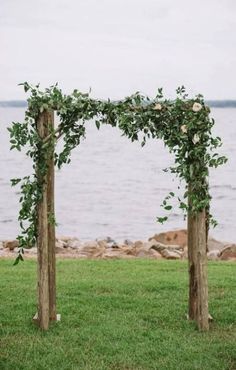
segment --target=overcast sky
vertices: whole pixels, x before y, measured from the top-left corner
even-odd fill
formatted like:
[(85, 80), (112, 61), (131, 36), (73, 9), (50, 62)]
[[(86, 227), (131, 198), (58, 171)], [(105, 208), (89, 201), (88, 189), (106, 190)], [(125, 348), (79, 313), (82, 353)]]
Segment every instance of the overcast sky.
[(173, 97), (177, 86), (184, 84), (191, 94), (202, 93), (208, 99), (236, 98), (236, 0), (53, 0), (0, 0), (0, 38), (1, 46), (0, 69), (0, 100), (17, 99), (24, 99), (25, 95), (17, 84), (24, 81), (39, 83), (44, 87), (58, 82), (66, 93), (76, 88), (86, 92), (91, 87), (93, 96), (119, 98), (139, 90), (151, 96), (155, 94), (158, 87), (164, 87), (167, 97)]

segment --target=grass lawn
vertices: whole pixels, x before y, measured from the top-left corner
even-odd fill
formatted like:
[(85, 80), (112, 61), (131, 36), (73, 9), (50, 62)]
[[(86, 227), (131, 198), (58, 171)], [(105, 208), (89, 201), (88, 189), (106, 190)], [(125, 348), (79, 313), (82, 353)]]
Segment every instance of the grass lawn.
[(62, 322), (51, 325), (49, 332), (43, 333), (32, 323), (31, 318), (36, 313), (36, 262), (28, 260), (16, 267), (12, 266), (13, 260), (0, 260), (0, 369), (33, 370), (55, 369), (82, 370), (143, 370), (147, 369), (166, 370), (191, 370), (195, 369), (204, 370), (236, 370), (236, 264), (227, 262), (214, 262), (209, 264), (209, 286), (210, 312), (215, 320), (211, 325), (210, 333), (199, 333), (194, 324), (186, 320), (188, 288), (187, 263), (182, 261), (148, 260), (115, 260), (111, 261), (99, 260), (58, 260), (57, 265), (57, 293), (58, 311), (62, 316)]

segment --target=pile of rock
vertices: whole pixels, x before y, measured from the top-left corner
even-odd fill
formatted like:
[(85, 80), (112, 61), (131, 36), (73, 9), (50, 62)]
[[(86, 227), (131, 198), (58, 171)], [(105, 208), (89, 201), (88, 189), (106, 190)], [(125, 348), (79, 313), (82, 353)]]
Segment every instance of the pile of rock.
[[(96, 259), (100, 258), (105, 259), (139, 258), (166, 259), (183, 259), (187, 258), (187, 230), (177, 230), (164, 233), (156, 234), (147, 241), (134, 241), (126, 240), (122, 243), (117, 243), (116, 241), (109, 237), (88, 242), (83, 242), (77, 238), (74, 238), (63, 236), (58, 237), (56, 241), (56, 252), (60, 257), (81, 258), (87, 258)], [(210, 237), (208, 245), (208, 258), (212, 260), (229, 260), (236, 259), (236, 244), (225, 244)], [(0, 242), (0, 256), (11, 256), (17, 253), (18, 244), (17, 239), (13, 241), (4, 241)], [(32, 256), (36, 256), (37, 252), (36, 246), (25, 250), (25, 255), (30, 257)]]
[[(208, 251), (207, 255), (209, 260), (236, 260), (236, 244), (225, 243), (217, 240), (209, 236), (208, 243)], [(168, 245), (173, 247), (175, 245), (179, 246), (183, 253), (181, 258), (187, 258), (188, 253), (187, 240), (187, 229), (182, 229), (184, 230), (179, 230), (166, 232), (155, 235), (151, 238), (162, 243), (167, 246)], [(175, 246), (175, 251), (178, 250)]]

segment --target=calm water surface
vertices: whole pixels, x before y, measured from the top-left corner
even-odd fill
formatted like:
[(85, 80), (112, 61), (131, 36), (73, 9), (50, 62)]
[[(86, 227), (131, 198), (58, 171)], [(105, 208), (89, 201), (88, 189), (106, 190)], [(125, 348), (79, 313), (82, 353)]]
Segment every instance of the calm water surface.
[[(109, 235), (119, 241), (125, 238), (134, 239), (145, 239), (156, 232), (180, 228), (184, 228), (186, 224), (181, 213), (176, 207), (165, 225), (160, 225), (155, 222), (156, 216), (164, 215), (160, 207), (162, 201), (169, 191), (176, 191), (179, 181), (161, 170), (173, 163), (173, 158), (164, 147), (162, 141), (149, 141), (145, 147), (141, 148), (139, 143), (131, 143), (127, 138), (121, 137), (119, 130), (108, 126), (102, 127), (99, 132), (89, 122), (87, 132), (87, 137), (80, 147), (74, 150), (71, 163), (61, 170), (56, 172), (56, 213), (58, 225), (57, 234), (64, 234), (79, 237), (84, 240), (88, 240)], [(224, 144), (220, 151), (229, 157), (228, 163), (220, 168), (211, 171), (210, 182), (212, 199), (212, 212), (219, 223), (218, 227), (211, 232), (216, 238), (235, 242), (236, 204), (236, 109), (216, 109), (211, 110), (216, 122), (214, 133), (222, 137)], [(15, 238), (19, 230), (17, 218), (19, 207), (18, 203), (19, 195), (19, 189), (10, 187), (10, 179), (31, 173), (31, 162), (23, 153), (15, 151), (9, 151), (9, 137), (6, 128), (12, 121), (22, 121), (24, 116), (24, 110), (17, 108), (0, 108), (0, 239)]]

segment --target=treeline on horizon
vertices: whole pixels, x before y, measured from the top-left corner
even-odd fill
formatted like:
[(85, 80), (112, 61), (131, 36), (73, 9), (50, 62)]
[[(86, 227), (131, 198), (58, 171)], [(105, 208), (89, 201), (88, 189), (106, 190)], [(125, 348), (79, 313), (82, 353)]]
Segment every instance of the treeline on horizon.
[[(208, 105), (211, 107), (228, 108), (236, 108), (236, 100), (207, 100), (206, 103)], [(11, 100), (7, 101), (0, 101), (0, 107), (5, 108), (9, 107), (16, 108), (22, 108), (27, 107), (27, 102), (23, 100)]]

